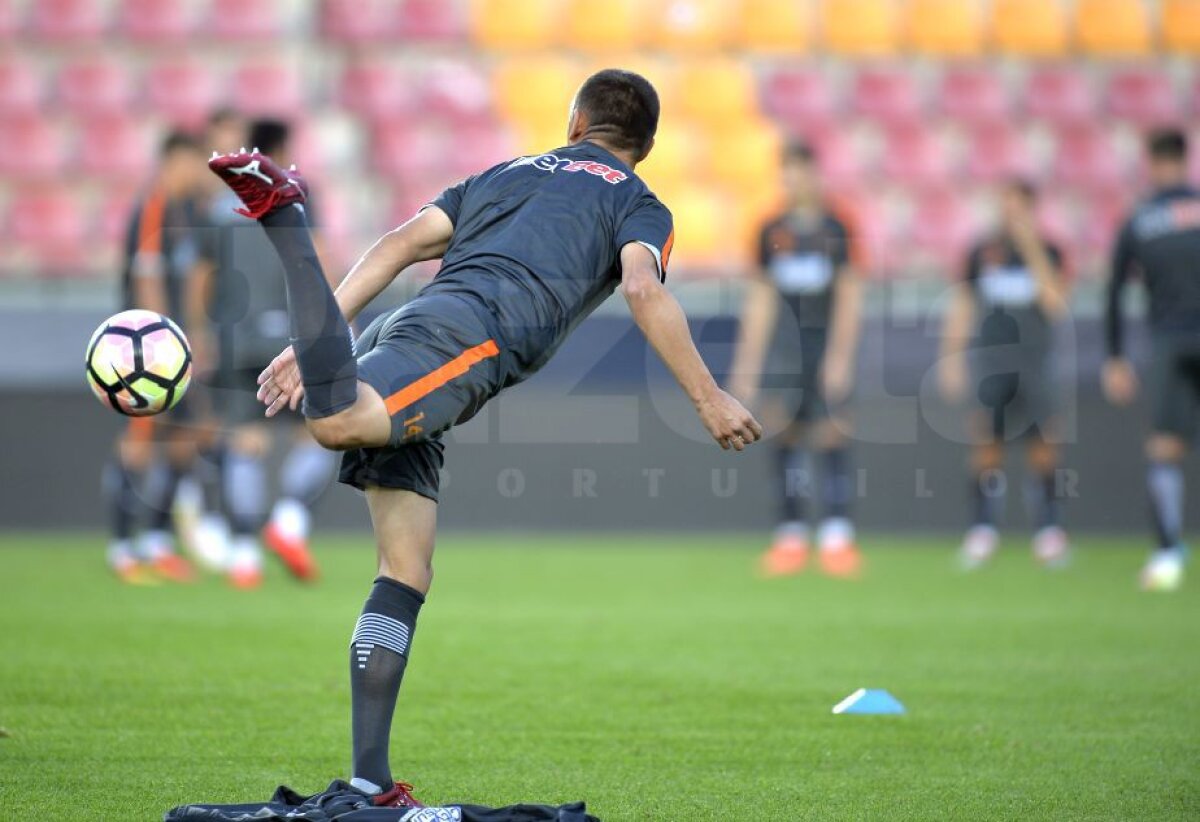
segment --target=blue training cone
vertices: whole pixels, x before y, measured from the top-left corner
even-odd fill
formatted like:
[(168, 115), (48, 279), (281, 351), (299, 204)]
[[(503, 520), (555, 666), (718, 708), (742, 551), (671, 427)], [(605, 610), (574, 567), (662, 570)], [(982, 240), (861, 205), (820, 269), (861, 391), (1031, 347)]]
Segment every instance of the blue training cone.
[(905, 714), (906, 710), (902, 703), (886, 690), (860, 688), (833, 707), (832, 714), (895, 715)]

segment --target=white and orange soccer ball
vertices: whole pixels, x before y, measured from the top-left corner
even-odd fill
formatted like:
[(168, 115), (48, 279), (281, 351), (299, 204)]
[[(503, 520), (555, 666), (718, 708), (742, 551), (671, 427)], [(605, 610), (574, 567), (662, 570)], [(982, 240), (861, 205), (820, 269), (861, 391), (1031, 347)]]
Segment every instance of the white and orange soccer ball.
[(185, 335), (171, 319), (151, 311), (136, 309), (120, 312), (101, 323), (88, 343), (85, 360), (87, 381), (92, 391), (101, 403), (122, 414), (132, 416), (149, 416), (168, 410), (177, 404), (187, 391), (192, 375), (192, 357)]

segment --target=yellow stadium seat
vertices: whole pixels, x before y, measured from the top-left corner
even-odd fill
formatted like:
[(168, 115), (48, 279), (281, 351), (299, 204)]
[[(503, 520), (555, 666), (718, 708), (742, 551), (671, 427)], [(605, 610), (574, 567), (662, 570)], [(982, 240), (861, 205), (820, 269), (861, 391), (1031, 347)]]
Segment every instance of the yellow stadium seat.
[(1167, 48), (1173, 51), (1196, 55), (1200, 53), (1200, 0), (1165, 0), (1162, 12), (1162, 37)]
[(648, 158), (638, 166), (637, 172), (654, 191), (660, 188), (673, 189), (691, 182), (697, 182), (707, 154), (705, 132), (690, 122), (667, 116), (660, 122), (653, 149)]
[(649, 15), (653, 21), (651, 34), (653, 47), (669, 51), (698, 52), (708, 52), (720, 49), (728, 44), (731, 27), (732, 11), (731, 0), (658, 0), (658, 2), (643, 2), (641, 7), (651, 10)]
[(736, 44), (751, 52), (802, 52), (810, 47), (812, 20), (808, 4), (797, 0), (741, 0), (734, 14)]
[(685, 269), (711, 269), (737, 251), (735, 231), (730, 225), (732, 213), (726, 193), (709, 186), (686, 184), (676, 188), (664, 188), (655, 192), (671, 211), (674, 219), (674, 240), (670, 261), (670, 269), (675, 272)]
[(498, 108), (517, 125), (539, 127), (547, 123), (561, 122), (564, 130), (572, 98), (583, 78), (580, 69), (572, 60), (548, 58), (517, 58), (507, 60), (498, 65), (493, 74), (494, 95)]
[(682, 114), (708, 124), (725, 122), (730, 118), (747, 117), (757, 110), (757, 93), (752, 71), (742, 62), (728, 59), (715, 58), (706, 60), (690, 61), (680, 66), (676, 101)]
[(472, 0), (469, 13), (474, 41), (485, 47), (500, 49), (533, 50), (545, 48), (557, 42), (563, 6), (562, 0)]
[(1087, 53), (1105, 56), (1132, 56), (1149, 54), (1152, 45), (1149, 19), (1144, 0), (1078, 0), (1076, 11), (1076, 28), (1079, 45)]
[(991, 27), (993, 40), (999, 51), (1029, 56), (1047, 56), (1060, 55), (1067, 50), (1068, 34), (1064, 10), (1059, 0), (994, 0)]
[(983, 47), (983, 25), (981, 4), (970, 0), (911, 0), (907, 9), (907, 34), (909, 47), (920, 53), (949, 57), (973, 56), (979, 54)]
[(635, 49), (645, 45), (650, 35), (642, 4), (635, 0), (571, 0), (565, 10), (563, 20), (565, 45), (588, 52)]
[(567, 121), (565, 115), (559, 123), (527, 124), (516, 129), (516, 134), (518, 142), (517, 147), (523, 156), (544, 153), (563, 146), (567, 143)]
[(759, 196), (765, 191), (772, 191), (778, 176), (782, 140), (778, 130), (770, 123), (760, 119), (753, 119), (734, 122), (714, 129), (710, 135), (707, 167), (715, 180), (742, 193)]
[(822, 7), (823, 38), (827, 49), (836, 53), (858, 56), (873, 56), (892, 54), (896, 49), (900, 36), (899, 11), (896, 0), (823, 0)]

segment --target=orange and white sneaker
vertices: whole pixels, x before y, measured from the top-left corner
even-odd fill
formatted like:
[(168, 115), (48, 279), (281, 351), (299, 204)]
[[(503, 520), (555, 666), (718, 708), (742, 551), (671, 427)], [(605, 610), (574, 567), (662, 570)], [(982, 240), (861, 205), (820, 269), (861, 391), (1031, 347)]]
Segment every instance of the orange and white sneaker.
[(118, 579), (125, 584), (139, 586), (157, 586), (162, 582), (147, 566), (140, 562), (128, 551), (118, 546), (114, 546), (109, 552), (108, 565)]
[(240, 590), (255, 590), (262, 586), (263, 576), (261, 569), (254, 567), (235, 567), (230, 569), (227, 575), (228, 582), (231, 586)]
[(257, 541), (252, 536), (240, 535), (233, 538), (231, 545), (229, 569), (227, 573), (228, 582), (232, 587), (243, 590), (251, 590), (259, 588), (263, 581), (261, 549)]
[(192, 565), (183, 557), (173, 552), (160, 555), (150, 562), (150, 566), (155, 574), (162, 579), (177, 583), (191, 583), (196, 581), (196, 574)]
[(294, 577), (303, 581), (315, 581), (319, 574), (317, 565), (309, 550), (307, 541), (303, 535), (303, 530), (289, 529), (274, 516), (263, 529), (262, 538), (267, 547), (278, 556)]
[(819, 536), (819, 564), (821, 572), (832, 577), (847, 579), (856, 579), (862, 574), (864, 560), (855, 542), (855, 534), (853, 526), (848, 519), (840, 518), (831, 518), (822, 524)]
[(760, 557), (760, 572), (767, 577), (779, 577), (800, 574), (808, 564), (810, 549), (806, 527), (799, 523), (787, 523), (777, 528), (771, 547)]

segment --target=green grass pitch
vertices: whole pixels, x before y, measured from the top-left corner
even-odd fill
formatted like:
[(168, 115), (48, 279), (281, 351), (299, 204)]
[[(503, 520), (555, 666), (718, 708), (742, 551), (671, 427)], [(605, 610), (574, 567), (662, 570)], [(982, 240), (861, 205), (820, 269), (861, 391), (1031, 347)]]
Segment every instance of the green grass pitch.
[[(809, 576), (768, 583), (751, 575), (759, 538), (744, 536), (450, 536), (441, 540), (433, 595), (421, 618), (393, 734), (393, 765), (426, 801), (554, 802), (584, 799), (603, 820), (1061, 820), (1200, 819), (1200, 579), (1176, 595), (1146, 595), (1134, 590), (1141, 543), (1083, 539), (1075, 564), (1060, 574), (1035, 568), (1024, 545), (1012, 542), (993, 566), (969, 578), (954, 571), (950, 540), (869, 539), (869, 576), (855, 585)], [(123, 589), (103, 572), (99, 539), (8, 535), (0, 545), (0, 819), (152, 820), (177, 802), (264, 799), (280, 781), (308, 792), (347, 772), (347, 641), (373, 571), (367, 536), (322, 539), (323, 583), (303, 589), (275, 570), (260, 593), (234, 592), (215, 580), (190, 587)], [(908, 705), (906, 717), (831, 716), (831, 706), (859, 686), (888, 688)]]

